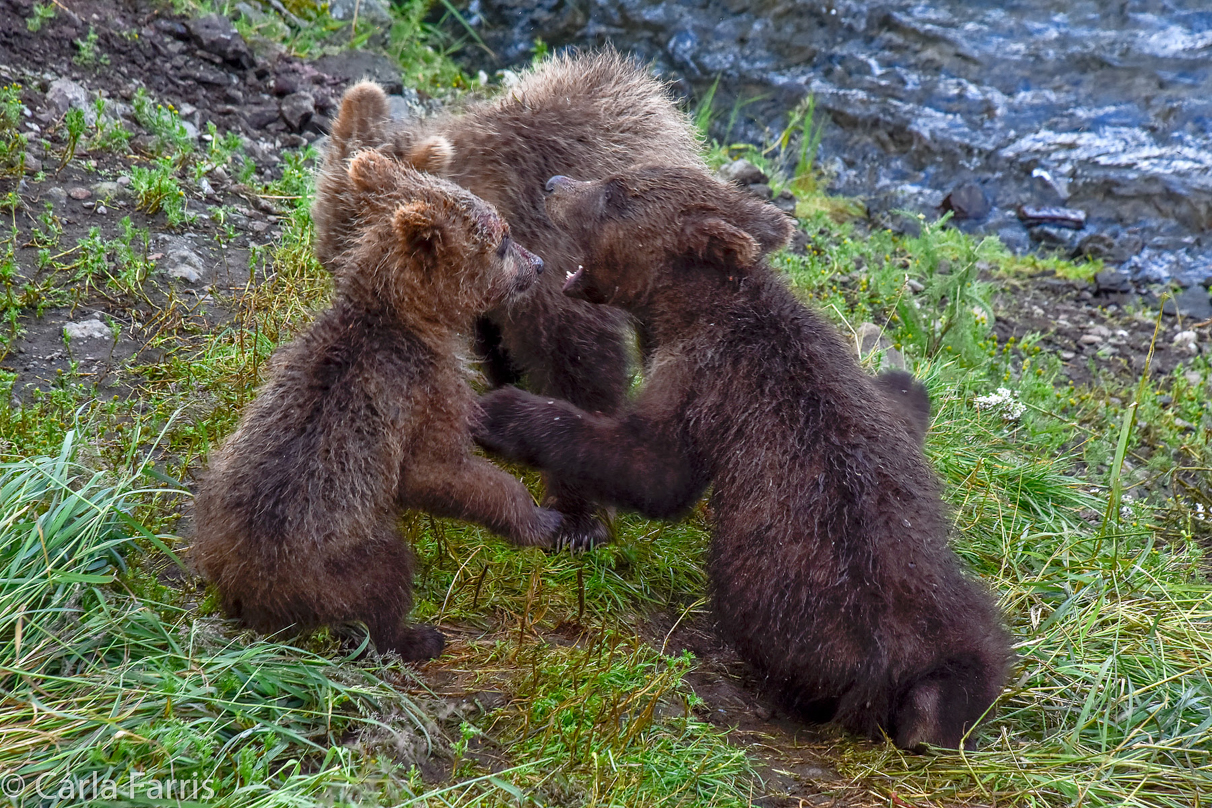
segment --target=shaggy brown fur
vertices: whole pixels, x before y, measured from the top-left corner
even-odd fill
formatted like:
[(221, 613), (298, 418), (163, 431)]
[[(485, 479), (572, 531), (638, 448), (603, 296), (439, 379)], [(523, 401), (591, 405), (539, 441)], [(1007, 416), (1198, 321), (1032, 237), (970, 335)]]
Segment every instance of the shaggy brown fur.
[(538, 507), (519, 481), (473, 454), (467, 419), (476, 402), (459, 357), (475, 315), (531, 288), (543, 263), (511, 241), (508, 227), (491, 207), (456, 185), (412, 170), (383, 155), (367, 151), (348, 165), (347, 189), (362, 211), (357, 242), (340, 257), (336, 299), (307, 332), (275, 352), (268, 378), (234, 435), (215, 453), (197, 494), (195, 556), (199, 569), (217, 585), (228, 613), (261, 632), (364, 621), (378, 650), (392, 650), (411, 660), (439, 654), (443, 638), (434, 628), (405, 625), (412, 601), (412, 556), (395, 523), (402, 508), (477, 521), (519, 544), (550, 546), (562, 520), (558, 513)]
[(646, 166), (591, 183), (552, 178), (548, 212), (586, 246), (585, 270), (567, 277), (564, 290), (587, 300), (623, 306), (640, 320), (655, 343), (642, 392), (618, 417), (604, 417), (508, 387), (487, 396), (477, 436), (492, 451), (551, 470), (598, 498), (661, 519), (683, 514), (709, 485), (715, 523), (708, 567), (718, 629), (788, 702), (812, 720), (834, 719), (851, 730), (875, 738), (885, 731), (899, 746), (912, 749), (926, 743), (956, 748), (996, 700), (1005, 680), (1011, 651), (996, 608), (986, 591), (966, 577), (947, 543), (947, 521), (937, 481), (905, 423), (905, 402), (892, 399), (859, 366), (839, 334), (818, 314), (804, 307), (759, 257), (762, 251), (752, 236), (730, 222), (755, 211), (748, 197), (696, 170)]
[(899, 415), (909, 433), (919, 445), (924, 443), (931, 416), (931, 404), (926, 387), (909, 373), (899, 370), (883, 372), (874, 378), (874, 382), (893, 404), (893, 408)]
[[(629, 356), (624, 315), (613, 308), (593, 306), (560, 294), (561, 279), (584, 261), (581, 243), (547, 217), (542, 186), (551, 175), (569, 172), (593, 180), (627, 168), (639, 159), (675, 166), (699, 166), (698, 143), (687, 118), (674, 107), (664, 87), (636, 62), (609, 50), (587, 55), (554, 57), (522, 75), (519, 83), (494, 100), (472, 104), (460, 111), (417, 124), (393, 125), (388, 119), (386, 101), (376, 86), (365, 83), (350, 90), (337, 121), (316, 196), (317, 250), (324, 263), (344, 247), (350, 232), (347, 223), (358, 211), (340, 195), (341, 161), (351, 146), (390, 142), (386, 150), (405, 161), (447, 177), (492, 203), (510, 224), (519, 241), (542, 256), (550, 270), (534, 294), (493, 310), (477, 324), (477, 348), (485, 360), (485, 372), (493, 386), (522, 380), (537, 393), (563, 398), (591, 411), (611, 413), (621, 404), (629, 379)], [(559, 543), (581, 548), (606, 539), (606, 532), (586, 502), (575, 492), (549, 476), (547, 504), (564, 512), (567, 522)], [(780, 245), (780, 229), (771, 230), (764, 217), (743, 223), (766, 248)]]

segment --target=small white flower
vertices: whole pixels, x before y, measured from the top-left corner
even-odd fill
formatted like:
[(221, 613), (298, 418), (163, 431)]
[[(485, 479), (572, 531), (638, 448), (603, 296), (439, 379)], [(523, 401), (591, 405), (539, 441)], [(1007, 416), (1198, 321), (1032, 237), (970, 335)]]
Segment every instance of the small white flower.
[(990, 410), (1001, 413), (1003, 420), (1008, 421), (1018, 421), (1026, 409), (1026, 405), (1017, 399), (1015, 393), (1007, 388), (1001, 387), (993, 394), (975, 398), (975, 405), (978, 410)]

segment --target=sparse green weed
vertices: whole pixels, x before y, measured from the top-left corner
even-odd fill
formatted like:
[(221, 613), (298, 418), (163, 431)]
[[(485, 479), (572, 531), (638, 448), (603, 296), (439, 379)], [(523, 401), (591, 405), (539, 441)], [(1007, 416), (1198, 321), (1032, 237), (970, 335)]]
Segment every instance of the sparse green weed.
[(90, 26), (85, 39), (73, 41), (78, 50), (77, 56), (73, 57), (73, 62), (84, 67), (93, 68), (110, 64), (110, 60), (108, 55), (100, 52), (98, 46), (99, 38), (94, 27)]
[(26, 19), (26, 25), (28, 30), (32, 33), (36, 33), (40, 31), (45, 24), (54, 18), (56, 12), (53, 2), (44, 4), (39, 2), (35, 2), (32, 8), (32, 13), (30, 17)]

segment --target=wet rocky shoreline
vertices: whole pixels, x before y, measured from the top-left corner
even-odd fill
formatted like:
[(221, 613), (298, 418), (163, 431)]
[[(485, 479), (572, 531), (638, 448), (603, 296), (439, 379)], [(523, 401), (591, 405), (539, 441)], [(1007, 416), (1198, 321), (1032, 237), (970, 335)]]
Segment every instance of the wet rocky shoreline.
[[(893, 0), (872, 3), (696, 0), (648, 3), (639, 0), (521, 3), (514, 0), (474, 0), (464, 16), (489, 48), (465, 47), (461, 56), (472, 69), (491, 69), (527, 62), (537, 37), (551, 47), (613, 45), (651, 61), (686, 97), (701, 98), (718, 78), (713, 136), (729, 141), (771, 142), (808, 95), (816, 98), (816, 116), (829, 116), (819, 159), (833, 192), (860, 197), (874, 214), (904, 208), (938, 215), (950, 208), (958, 226), (970, 232), (996, 234), (1013, 250), (1102, 259), (1115, 293), (1172, 284), (1185, 290), (1182, 305), (1195, 317), (1212, 313), (1203, 287), (1212, 282), (1212, 10), (1203, 0), (1101, 2), (1023, 0), (978, 7), (955, 0), (937, 0), (929, 5)], [(1023, 214), (1025, 208), (1063, 211), (1051, 220)]]

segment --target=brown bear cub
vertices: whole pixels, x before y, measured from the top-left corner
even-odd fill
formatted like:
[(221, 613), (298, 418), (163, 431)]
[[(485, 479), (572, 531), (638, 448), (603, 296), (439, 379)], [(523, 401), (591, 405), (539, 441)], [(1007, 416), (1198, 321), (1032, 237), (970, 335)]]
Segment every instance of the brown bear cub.
[(349, 200), (362, 208), (358, 239), (336, 261), (339, 268), (335, 301), (306, 332), (274, 353), (268, 379), (229, 440), (214, 454), (197, 494), (194, 556), (200, 571), (216, 584), (228, 613), (263, 633), (363, 621), (377, 649), (412, 659), (431, 658), (442, 651), (443, 636), (433, 627), (406, 625), (412, 603), (412, 553), (395, 525), (401, 509), (410, 508), (478, 522), (522, 545), (550, 546), (562, 522), (560, 513), (538, 507), (521, 482), (473, 453), (468, 421), (477, 402), (461, 360), (475, 315), (531, 289), (543, 263), (512, 240), (508, 226), (490, 206), (456, 185), (416, 171), (370, 151), (353, 158), (347, 170)]
[[(523, 380), (536, 393), (563, 398), (592, 411), (611, 413), (622, 403), (630, 378), (630, 349), (625, 315), (613, 308), (591, 305), (561, 294), (562, 278), (583, 263), (582, 243), (546, 215), (543, 185), (554, 174), (573, 174), (594, 180), (625, 169), (642, 160), (677, 166), (700, 166), (699, 145), (689, 120), (673, 104), (664, 86), (637, 62), (607, 50), (596, 53), (553, 57), (521, 75), (519, 82), (495, 100), (473, 103), (456, 112), (422, 122), (392, 123), (386, 98), (377, 86), (367, 82), (349, 89), (336, 122), (317, 189), (315, 215), (318, 255), (325, 265), (348, 244), (358, 208), (342, 195), (345, 157), (360, 147), (379, 147), (403, 161), (456, 182), (497, 207), (519, 241), (543, 256), (549, 270), (534, 293), (494, 309), (477, 322), (476, 341), (489, 382), (494, 386)], [(605, 527), (582, 497), (557, 478), (549, 477), (547, 503), (567, 516), (559, 544), (583, 549), (607, 538)], [(781, 229), (771, 230), (765, 218), (736, 222), (768, 249), (778, 245)]]
[(900, 747), (973, 745), (969, 732), (997, 699), (1007, 675), (1011, 649), (991, 596), (966, 576), (947, 542), (947, 520), (938, 484), (920, 448), (922, 388), (905, 388), (910, 406), (862, 371), (844, 340), (822, 316), (805, 307), (760, 259), (763, 247), (733, 221), (759, 213), (752, 199), (697, 169), (642, 166), (592, 183), (553, 177), (547, 185), (549, 215), (584, 244), (587, 261), (565, 279), (564, 292), (592, 302), (617, 305), (633, 313), (654, 341), (644, 384), (636, 399), (614, 418), (583, 411), (567, 403), (505, 387), (483, 398), (484, 419), (476, 428), (477, 439), (494, 452), (550, 470), (594, 497), (660, 519), (684, 514), (710, 485), (714, 529), (708, 565), (718, 630), (790, 705), (812, 720), (831, 720), (873, 739), (886, 732)]

